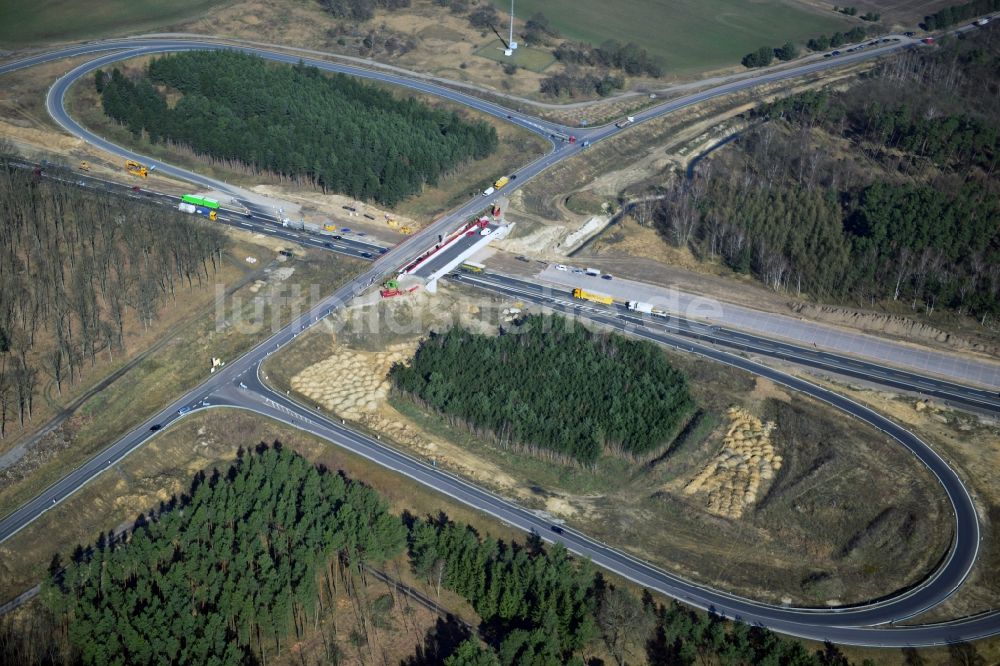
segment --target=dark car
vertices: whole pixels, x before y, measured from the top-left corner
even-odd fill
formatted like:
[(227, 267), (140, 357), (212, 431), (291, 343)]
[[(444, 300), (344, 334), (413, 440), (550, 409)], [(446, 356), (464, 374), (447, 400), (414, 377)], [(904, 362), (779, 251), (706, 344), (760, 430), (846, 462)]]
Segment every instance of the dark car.
[(911, 31), (909, 32), (905, 32), (904, 35), (906, 37), (914, 37), (915, 35), (915, 33)]
[(517, 179), (517, 175), (516, 174), (512, 174), (510, 177), (510, 180), (515, 180)]
[(830, 58), (832, 54), (828, 53), (827, 53), (822, 57), (826, 58)]
[(612, 280), (613, 278), (613, 276), (609, 274), (605, 274), (601, 276), (601, 279), (608, 280)]
[(557, 525), (553, 525), (552, 524), (551, 529), (554, 533), (561, 534), (564, 532), (563, 528)]
[(338, 235), (335, 235), (332, 237), (336, 240), (342, 240), (342, 236)]
[(383, 248), (379, 249), (379, 254), (385, 254), (390, 250), (387, 248)]
[(360, 257), (361, 256), (365, 258), (372, 258), (373, 256), (370, 252), (364, 251), (360, 253)]
[(520, 255), (516, 257), (517, 260), (525, 262), (530, 262), (530, 259), (522, 255)]
[(330, 242), (325, 242), (324, 245), (328, 248), (333, 248), (333, 244)]
[(163, 426), (161, 424), (154, 424), (148, 429), (153, 432), (160, 430)]
[(279, 255), (286, 257), (292, 257), (293, 255), (292, 251), (286, 250), (279, 250)]
[(248, 219), (252, 219), (253, 217), (253, 215), (251, 211), (247, 211), (244, 213), (244, 217)]

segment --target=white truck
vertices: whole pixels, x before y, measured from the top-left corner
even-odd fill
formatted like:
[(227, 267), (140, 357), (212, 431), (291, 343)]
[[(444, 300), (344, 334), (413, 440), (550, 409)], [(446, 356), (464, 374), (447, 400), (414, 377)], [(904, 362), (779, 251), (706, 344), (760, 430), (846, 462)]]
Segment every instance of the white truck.
[(599, 276), (601, 275), (601, 271), (597, 269), (588, 267), (585, 270), (586, 275), (591, 276)]
[(628, 310), (648, 314), (653, 314), (653, 305), (648, 303), (635, 301), (627, 301), (626, 303)]
[(634, 122), (636, 118), (633, 116), (627, 116), (626, 118), (619, 121), (615, 123), (615, 126), (620, 129)]
[(483, 191), (483, 196), (488, 196), (492, 195), (495, 191), (495, 187), (491, 186), (489, 187)]
[(979, 26), (983, 26), (987, 25), (990, 21), (990, 17), (983, 17), (976, 21), (976, 25)]

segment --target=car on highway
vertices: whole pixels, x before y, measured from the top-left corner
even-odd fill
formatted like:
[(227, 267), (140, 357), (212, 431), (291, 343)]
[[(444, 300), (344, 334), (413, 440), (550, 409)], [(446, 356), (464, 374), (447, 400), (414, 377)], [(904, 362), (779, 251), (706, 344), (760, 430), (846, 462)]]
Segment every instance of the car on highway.
[(833, 55), (831, 53), (827, 53), (822, 56), (825, 58), (829, 58)]
[(909, 31), (910, 32), (905, 32), (903, 33), (905, 37), (911, 37), (911, 38), (915, 36), (915, 32)]
[(509, 176), (510, 180), (515, 180), (517, 179), (517, 175), (515, 174), (513, 174)]
[(154, 424), (148, 429), (152, 432), (158, 431), (162, 428), (162, 424)]
[(601, 276), (601, 279), (608, 280), (612, 280), (613, 278), (613, 276), (609, 274), (605, 274)]
[(178, 415), (183, 415), (188, 413), (191, 411), (191, 407), (187, 406), (181, 408), (177, 411)]
[(390, 250), (387, 248), (380, 248), (379, 250), (379, 254), (385, 254)]
[(336, 240), (342, 240), (342, 236), (340, 235), (335, 235), (332, 237)]
[(836, 50), (831, 53), (832, 56), (837, 56), (841, 55), (841, 52), (838, 50)]
[(569, 268), (565, 265), (561, 264), (557, 264), (554, 266), (555, 270), (562, 271), (567, 271), (568, 269)]
[(333, 244), (330, 242), (326, 242), (325, 241), (324, 246), (328, 248), (333, 248)]
[(370, 252), (364, 251), (363, 251), (359, 253), (361, 257), (368, 258), (372, 258), (373, 256)]
[(552, 525), (551, 527), (551, 531), (557, 534), (563, 534), (564, 532), (563, 528), (560, 526), (556, 525)]

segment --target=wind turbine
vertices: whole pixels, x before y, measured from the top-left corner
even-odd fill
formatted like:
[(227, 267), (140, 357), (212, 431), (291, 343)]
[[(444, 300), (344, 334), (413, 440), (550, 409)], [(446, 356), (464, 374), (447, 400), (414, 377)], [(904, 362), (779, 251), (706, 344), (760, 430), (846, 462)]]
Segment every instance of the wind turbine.
[(514, 0), (511, 0), (511, 6), (510, 27), (508, 43), (508, 47), (504, 53), (507, 56), (512, 56), (518, 45), (516, 41), (514, 41)]

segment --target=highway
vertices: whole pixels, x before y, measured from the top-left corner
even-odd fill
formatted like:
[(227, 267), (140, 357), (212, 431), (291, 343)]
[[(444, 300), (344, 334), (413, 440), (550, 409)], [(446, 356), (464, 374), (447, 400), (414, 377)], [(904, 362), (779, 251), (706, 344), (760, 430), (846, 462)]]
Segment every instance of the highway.
[[(1000, 615), (989, 614), (957, 623), (886, 629), (877, 626), (909, 619), (949, 597), (964, 581), (975, 562), (981, 538), (974, 502), (958, 476), (937, 453), (913, 434), (849, 399), (752, 361), (706, 345), (623, 313), (585, 312), (592, 321), (744, 369), (824, 401), (877, 428), (917, 456), (938, 479), (951, 502), (956, 518), (952, 545), (939, 566), (921, 583), (877, 602), (849, 608), (786, 608), (747, 600), (690, 583), (567, 528), (559, 534), (534, 513), (336, 423), (270, 390), (259, 377), (261, 363), (307, 328), (318, 323), (394, 269), (411, 261), (428, 247), (439, 233), (447, 233), (484, 206), (483, 198), (477, 196), (379, 257), (370, 267), (280, 331), (228, 365), (0, 522), (0, 542), (11, 536), (156, 434), (152, 426), (166, 427), (188, 412), (223, 405), (249, 409), (300, 427), (521, 528), (566, 544), (571, 550), (642, 585), (694, 605), (800, 637), (862, 645), (894, 647), (972, 640), (1000, 632)], [(71, 119), (63, 108), (64, 93), (72, 81), (93, 69), (127, 57), (175, 50), (218, 48), (212, 43), (174, 40), (151, 40), (136, 48), (136, 41), (78, 46), (75, 55), (125, 48), (76, 68), (51, 87), (47, 102), (50, 113), (66, 130), (110, 152), (157, 166), (169, 175), (239, 196), (237, 189), (133, 153), (94, 136)], [(727, 84), (669, 101), (636, 115), (639, 123), (703, 101), (764, 83), (803, 75), (885, 54), (907, 45), (901, 42), (837, 58), (831, 58)], [(568, 130), (434, 84), (405, 79), (399, 84), (435, 94), (511, 120), (547, 136)], [(518, 186), (583, 148), (580, 143), (553, 142), (553, 151), (518, 171)], [(326, 62), (306, 61), (328, 71), (342, 71), (395, 84), (403, 77)], [(622, 131), (611, 125), (582, 131), (573, 130), (581, 140), (598, 141)], [(274, 60), (297, 63), (300, 58), (257, 49), (241, 48)], [(556, 309), (583, 309), (558, 303), (545, 304)], [(359, 251), (353, 242), (341, 244), (346, 252)], [(0, 67), (0, 74), (23, 65), (14, 63)], [(522, 288), (512, 283), (504, 286), (501, 280), (490, 288)], [(33, 62), (55, 59), (51, 54), (34, 57)]]

